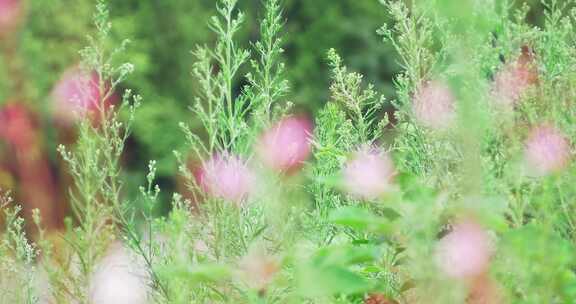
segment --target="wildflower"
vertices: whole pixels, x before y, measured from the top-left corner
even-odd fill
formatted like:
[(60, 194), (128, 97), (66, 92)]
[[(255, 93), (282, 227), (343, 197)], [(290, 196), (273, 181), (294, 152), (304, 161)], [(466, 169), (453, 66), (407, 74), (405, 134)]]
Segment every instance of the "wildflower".
[(394, 172), (394, 167), (392, 161), (388, 155), (377, 149), (367, 147), (363, 147), (354, 153), (353, 157), (347, 163), (343, 171), (344, 186), (347, 192), (355, 196), (365, 199), (375, 199), (381, 196), (390, 190), (391, 182)]
[(289, 172), (299, 168), (309, 156), (311, 152), (311, 135), (313, 127), (311, 122), (307, 119), (302, 117), (289, 117), (282, 120), (269, 130), (263, 134), (259, 142), (257, 149), (258, 154), (264, 163), (269, 167), (282, 172)]
[[(63, 123), (70, 124), (83, 117), (88, 117), (94, 121), (99, 121), (100, 110), (103, 105), (106, 109), (116, 102), (117, 96), (110, 92), (109, 84), (106, 84), (104, 92), (100, 92), (100, 80), (98, 75), (94, 72), (86, 74), (77, 67), (73, 67), (64, 73), (59, 82), (57, 83), (52, 92), (54, 115)], [(104, 102), (101, 99), (106, 98)]]
[(437, 264), (444, 273), (450, 277), (459, 279), (468, 278), (473, 278), (481, 274), (487, 270), (492, 253), (492, 247), (490, 238), (486, 231), (479, 225), (472, 221), (465, 221), (457, 224), (450, 233), (440, 240), (437, 248), (436, 257)]
[(538, 74), (532, 63), (533, 59), (533, 55), (531, 55), (529, 48), (524, 47), (522, 56), (518, 60), (506, 66), (500, 71), (496, 75), (494, 80), (492, 92), (493, 98), (496, 104), (506, 107), (511, 107), (516, 105), (527, 89), (538, 82)]
[(246, 256), (241, 259), (239, 263), (239, 267), (241, 272), (241, 276), (243, 279), (250, 287), (263, 292), (272, 281), (280, 269), (279, 261), (276, 258), (266, 255), (262, 249), (251, 249)]
[(413, 113), (416, 120), (420, 125), (428, 128), (441, 130), (449, 127), (453, 122), (455, 118), (455, 98), (449, 87), (442, 82), (434, 81), (430, 81), (423, 85), (416, 93), (413, 99)]
[(0, 110), (0, 137), (12, 145), (24, 149), (28, 149), (36, 143), (37, 139), (36, 131), (37, 127), (34, 122), (33, 115), (23, 104), (10, 102), (2, 107)]
[(548, 125), (541, 125), (532, 130), (527, 140), (525, 150), (525, 160), (528, 167), (532, 172), (539, 176), (547, 175), (548, 174), (559, 171), (568, 165), (570, 154), (570, 148), (569, 143), (565, 135), (555, 128)]
[(23, 4), (21, 0), (0, 0), (0, 38), (8, 35), (14, 32), (17, 28), (23, 16)]
[(92, 278), (90, 289), (91, 303), (98, 304), (140, 304), (147, 303), (148, 285), (149, 278), (146, 271), (128, 252), (122, 245), (117, 243), (113, 245), (109, 253), (100, 264)]
[(201, 187), (209, 194), (215, 197), (239, 204), (245, 200), (253, 190), (255, 178), (253, 173), (244, 161), (235, 156), (229, 155), (215, 155), (203, 164), (197, 178)]
[(28, 210), (38, 209), (44, 217), (44, 224), (48, 229), (57, 227), (57, 218), (54, 216), (58, 213), (54, 204), (56, 201), (57, 193), (49, 162), (43, 147), (40, 130), (34, 113), (21, 103), (11, 102), (0, 108), (0, 144), (4, 141), (7, 143), (14, 156), (13, 168), (15, 169), (16, 176), (20, 184), (19, 188), (27, 190), (19, 192), (21, 201), (26, 202), (26, 206)]

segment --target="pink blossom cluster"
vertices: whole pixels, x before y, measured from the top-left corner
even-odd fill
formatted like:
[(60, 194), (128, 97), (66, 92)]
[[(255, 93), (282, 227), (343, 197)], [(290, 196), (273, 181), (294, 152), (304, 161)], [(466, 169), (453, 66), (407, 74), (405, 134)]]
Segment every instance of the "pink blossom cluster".
[(393, 177), (395, 172), (393, 163), (388, 154), (376, 148), (368, 147), (362, 147), (355, 152), (345, 166), (343, 170), (343, 180), (346, 191), (350, 194), (359, 198), (370, 200), (379, 198), (385, 194), (390, 190)]
[[(100, 107), (107, 109), (117, 101), (117, 96), (109, 91), (109, 85), (105, 83), (102, 92), (100, 86), (100, 79), (97, 73), (93, 72), (89, 73), (85, 73), (79, 67), (72, 67), (64, 73), (59, 81), (53, 89), (52, 93), (54, 114), (59, 121), (70, 125), (83, 117), (87, 117), (96, 122), (100, 120)], [(106, 97), (105, 101), (101, 100)]]
[(514, 62), (507, 65), (495, 75), (492, 91), (492, 97), (495, 103), (498, 105), (506, 107), (512, 107), (516, 105), (527, 90), (538, 82), (538, 74), (533, 63), (533, 56), (528, 48), (524, 46), (522, 55)]
[(263, 249), (251, 249), (239, 262), (240, 277), (249, 287), (259, 290), (264, 290), (274, 279), (280, 268), (280, 262), (274, 257), (267, 255)]
[(309, 156), (312, 150), (311, 141), (313, 126), (308, 118), (294, 116), (285, 118), (268, 130), (261, 136), (257, 149), (258, 154), (264, 164), (273, 169), (284, 172), (291, 172), (301, 167)]
[(443, 273), (450, 277), (460, 279), (473, 278), (482, 274), (488, 269), (490, 260), (493, 252), (493, 246), (489, 235), (476, 221), (466, 220), (456, 224), (451, 232), (441, 239), (437, 247), (436, 256), (436, 260), (439, 267)]
[[(312, 124), (308, 119), (301, 117), (288, 117), (283, 119), (262, 134), (255, 148), (261, 162), (269, 168), (281, 173), (292, 173), (299, 169), (310, 155), (311, 149)], [(253, 169), (249, 167), (248, 162), (229, 153), (215, 155), (203, 163), (197, 175), (198, 182), (202, 189), (211, 196), (239, 204), (245, 201), (255, 190), (257, 177)]]
[(245, 161), (235, 156), (227, 154), (216, 155), (203, 163), (198, 177), (200, 186), (209, 194), (214, 197), (226, 200), (235, 203), (239, 205), (247, 199), (254, 189), (255, 178), (254, 174)]
[(427, 128), (440, 130), (447, 129), (454, 122), (456, 115), (456, 100), (450, 88), (442, 82), (438, 81), (429, 81), (424, 84), (418, 89), (413, 98), (412, 108), (414, 117), (419, 124)]
[(108, 253), (99, 264), (91, 279), (90, 290), (90, 303), (99, 304), (139, 304), (148, 303), (149, 284), (150, 279), (147, 271), (141, 261), (137, 261), (123, 245), (119, 243), (114, 243), (111, 247)]
[(525, 160), (529, 170), (536, 175), (541, 176), (560, 171), (568, 165), (570, 158), (570, 145), (566, 136), (560, 131), (554, 127), (549, 125), (541, 125), (534, 128), (529, 135), (525, 145)]

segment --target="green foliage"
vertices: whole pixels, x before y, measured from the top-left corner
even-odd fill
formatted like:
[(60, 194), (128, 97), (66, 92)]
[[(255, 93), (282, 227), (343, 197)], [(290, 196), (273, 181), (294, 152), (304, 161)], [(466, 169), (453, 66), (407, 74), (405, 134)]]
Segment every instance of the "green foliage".
[[(257, 58), (250, 62), (254, 71), (245, 75), (248, 83), (237, 96), (235, 92), (235, 84), (241, 70), (251, 57), (250, 51), (239, 47), (235, 36), (240, 30), (245, 18), (241, 11), (236, 12), (236, 1), (223, 1), (217, 5), (219, 15), (212, 18), (209, 25), (218, 38), (215, 47), (200, 46), (193, 52), (197, 60), (194, 66), (193, 73), (200, 83), (201, 88), (192, 109), (201, 122), (208, 136), (207, 143), (203, 144), (199, 136), (195, 135), (189, 127), (183, 127), (193, 149), (196, 153), (195, 157), (201, 158), (205, 153), (224, 152), (232, 152), (247, 156), (255, 133), (270, 124), (275, 115), (276, 104), (288, 91), (287, 81), (283, 77), (284, 65), (280, 62), (282, 51), (280, 34), (282, 19), (278, 1), (265, 2), (266, 13), (261, 25), (261, 39), (252, 44)], [(217, 75), (213, 74), (213, 70), (218, 70)]]
[(368, 210), (362, 208), (348, 207), (343, 207), (333, 211), (330, 216), (330, 221), (337, 225), (341, 225), (360, 231), (367, 231), (385, 234), (391, 232), (391, 228), (386, 219), (382, 217), (379, 217), (373, 214)]
[(35, 261), (39, 253), (37, 248), (27, 238), (24, 226), (24, 219), (20, 217), (21, 207), (11, 207), (12, 199), (9, 193), (3, 193), (0, 197), (0, 208), (3, 211), (6, 223), (2, 234), (0, 234), (0, 273), (2, 273), (0, 280), (1, 291), (0, 292), (0, 301), (7, 303), (18, 303), (29, 304), (40, 303), (35, 285), (36, 268)]
[(351, 67), (365, 75), (367, 80), (377, 86), (381, 92), (394, 95), (394, 88), (387, 79), (391, 78), (398, 70), (398, 66), (392, 57), (386, 55), (393, 51), (391, 46), (381, 44), (374, 32), (387, 17), (385, 11), (377, 1), (322, 1), (286, 0), (284, 5), (288, 21), (285, 28), (289, 34), (286, 39), (287, 74), (294, 89), (292, 99), (297, 106), (320, 110), (324, 102), (330, 96), (330, 92), (324, 89), (331, 83), (327, 76), (331, 68), (325, 64), (326, 51), (333, 47), (341, 53)]
[[(374, 127), (376, 119), (375, 114), (382, 108), (384, 101), (384, 96), (378, 98), (371, 84), (365, 89), (362, 89), (362, 80), (363, 76), (357, 73), (348, 73), (346, 67), (342, 66), (342, 59), (332, 48), (328, 53), (328, 57), (332, 71), (332, 76), (333, 82), (330, 88), (332, 101), (341, 105), (350, 115), (355, 127), (355, 133), (358, 134), (360, 143), (370, 144), (381, 136), (382, 129), (387, 123), (386, 119), (379, 122), (377, 128)], [(372, 130), (375, 134), (370, 134)]]
[[(80, 123), (77, 143), (73, 151), (69, 151), (62, 144), (58, 150), (67, 164), (74, 181), (74, 186), (70, 192), (72, 209), (74, 218), (69, 220), (67, 230), (63, 237), (70, 248), (64, 254), (64, 265), (57, 258), (50, 255), (52, 251), (49, 244), (43, 248), (47, 257), (46, 270), (51, 281), (54, 281), (53, 297), (59, 301), (86, 303), (91, 302), (89, 288), (92, 276), (100, 260), (115, 237), (115, 223), (125, 224), (123, 214), (122, 182), (120, 168), (120, 160), (134, 117), (135, 111), (142, 99), (126, 90), (116, 111), (106, 103), (120, 84), (133, 70), (133, 66), (128, 63), (117, 66), (113, 65), (114, 56), (124, 50), (128, 41), (123, 42), (119, 48), (107, 52), (106, 45), (111, 29), (108, 9), (104, 1), (99, 1), (94, 16), (94, 24), (97, 30), (97, 35), (88, 37), (89, 45), (81, 51), (83, 72), (88, 75), (93, 72), (97, 75), (98, 100), (93, 100), (96, 96), (87, 96), (96, 106), (96, 118), (85, 116)], [(124, 110), (128, 111), (127, 122), (122, 122), (119, 116)], [(70, 267), (78, 270), (68, 272), (62, 271), (62, 267)]]
[[(119, 89), (135, 67), (123, 62), (125, 57), (139, 61), (147, 74), (152, 68), (151, 62), (126, 49), (128, 42), (118, 42), (104, 0), (98, 1), (94, 18), (96, 33), (88, 37), (89, 46), (80, 52), (84, 72), (96, 71), (100, 96), (96, 121), (85, 118), (78, 128), (78, 139), (73, 148), (59, 147), (74, 182), (70, 192), (73, 215), (60, 235), (62, 244), (53, 241), (43, 229), (38, 212), (33, 215), (39, 230), (38, 249), (26, 239), (19, 208), (7, 209), (8, 198), (0, 200), (7, 221), (0, 242), (0, 270), (15, 275), (9, 283), (0, 276), (0, 285), (16, 284), (20, 293), (0, 291), (1, 299), (32, 304), (39, 301), (32, 285), (39, 253), (52, 298), (57, 303), (92, 303), (91, 280), (113, 241), (122, 241), (143, 265), (150, 303), (368, 303), (370, 299), (389, 299), (401, 303), (467, 303), (482, 295), (488, 303), (572, 303), (576, 292), (575, 256), (576, 234), (575, 167), (572, 161), (541, 175), (530, 174), (525, 158), (526, 140), (536, 125), (551, 124), (573, 142), (576, 137), (575, 111), (574, 22), (573, 1), (544, 1), (543, 28), (525, 22), (529, 10), (506, 1), (380, 1), (394, 24), (379, 28), (385, 44), (395, 50), (402, 70), (395, 79), (394, 117), (384, 113), (387, 104), (378, 85), (366, 84), (362, 75), (351, 70), (334, 48), (327, 51), (328, 101), (315, 117), (312, 158), (300, 172), (273, 172), (260, 164), (254, 147), (261, 133), (291, 111), (289, 97), (299, 98), (299, 82), (290, 90), (288, 80), (301, 71), (300, 59), (284, 62), (283, 11), (280, 0), (263, 0), (258, 40), (245, 47), (240, 41), (248, 19), (237, 0), (218, 0), (208, 27), (216, 37), (212, 46), (196, 47), (192, 72), (197, 81), (197, 95), (191, 107), (196, 123), (173, 121), (170, 109), (145, 108), (144, 120), (166, 115), (173, 131), (178, 125), (184, 132), (170, 135), (182, 142), (170, 148), (191, 150), (192, 156), (174, 153), (189, 192), (172, 195), (171, 210), (164, 216), (155, 215), (171, 191), (161, 191), (158, 178), (160, 164), (152, 160), (136, 199), (126, 194), (121, 159), (133, 127), (142, 142), (171, 146), (172, 139), (160, 140), (158, 133), (147, 134), (147, 122), (139, 122), (135, 114), (142, 98), (126, 90), (120, 104), (111, 110), (104, 101)], [(238, 155), (257, 176), (259, 189), (247, 199), (236, 203), (208, 195), (188, 162), (199, 162), (214, 156)], [(342, 171), (356, 150), (371, 146), (391, 153), (395, 167), (392, 185), (384, 196), (366, 200), (346, 193)], [(444, 131), (419, 125), (413, 107), (417, 94), (429, 81), (442, 80), (455, 97), (456, 123)], [(508, 109), (493, 103), (501, 73), (519, 67), (530, 84)], [(484, 249), (488, 258), (481, 272), (458, 278), (458, 271), (472, 266)], [(165, 100), (181, 94), (182, 86), (174, 83), (175, 95), (142, 87), (142, 91)], [(454, 238), (464, 221), (482, 230)], [(457, 257), (447, 267), (442, 259), (443, 250), (456, 250)], [(338, 17), (344, 4), (335, 4), (326, 14)], [(323, 6), (322, 1), (307, 1), (303, 10)], [(174, 9), (186, 6), (170, 0), (165, 5)], [(155, 6), (151, 2), (142, 5), (149, 12)], [(487, 243), (474, 248), (477, 237)], [(169, 81), (158, 86), (169, 92)], [(362, 3), (361, 10), (370, 10), (373, 6)], [(556, 151), (545, 146), (546, 157)], [(137, 47), (145, 48), (145, 41), (136, 42)], [(305, 32), (303, 42), (313, 36)]]

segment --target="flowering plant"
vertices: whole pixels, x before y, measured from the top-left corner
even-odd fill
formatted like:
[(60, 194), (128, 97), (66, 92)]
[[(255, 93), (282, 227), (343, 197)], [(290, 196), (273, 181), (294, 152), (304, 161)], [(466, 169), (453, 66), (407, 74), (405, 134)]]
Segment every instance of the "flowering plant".
[[(71, 177), (71, 213), (62, 232), (48, 231), (37, 209), (31, 217), (37, 229), (34, 243), (28, 240), (23, 221), (7, 196), (0, 197), (0, 205), (5, 211), (5, 228), (0, 238), (0, 302), (5, 303), (491, 303), (572, 303), (576, 297), (576, 170), (573, 163), (576, 108), (576, 47), (574, 43), (575, 1), (544, 0), (544, 27), (527, 24), (528, 6), (517, 7), (507, 0), (423, 1), (380, 0), (392, 20), (376, 32), (395, 49), (403, 71), (394, 78), (396, 95), (388, 100), (360, 74), (350, 70), (335, 49), (326, 50), (330, 98), (312, 119), (297, 112), (287, 98), (298, 88), (290, 88), (283, 59), (283, 14), (280, 0), (264, 0), (258, 40), (245, 47), (236, 38), (246, 19), (235, 0), (216, 0), (216, 14), (208, 23), (216, 38), (213, 46), (199, 46), (192, 52), (197, 60), (191, 71), (198, 84), (197, 98), (191, 101), (191, 113), (198, 124), (179, 123), (188, 150), (174, 152), (185, 189), (172, 195), (171, 208), (163, 217), (155, 213), (164, 202), (156, 177), (157, 163), (150, 160), (146, 177), (136, 200), (129, 199), (122, 158), (143, 98), (120, 86), (134, 71), (134, 64), (118, 63), (129, 42), (110, 50), (111, 25), (105, 0), (98, 0), (94, 20), (96, 31), (80, 54), (82, 61), (57, 84), (52, 96), (59, 114), (76, 133), (76, 143), (58, 148)], [(14, 132), (2, 131), (13, 141), (23, 140)]]

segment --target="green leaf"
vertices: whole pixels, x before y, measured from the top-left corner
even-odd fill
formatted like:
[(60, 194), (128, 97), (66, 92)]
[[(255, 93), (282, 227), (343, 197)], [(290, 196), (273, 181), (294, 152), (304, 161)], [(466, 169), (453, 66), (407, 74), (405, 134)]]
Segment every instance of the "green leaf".
[(320, 249), (316, 254), (313, 260), (316, 265), (334, 265), (345, 266), (374, 261), (377, 257), (379, 252), (377, 247), (370, 245), (352, 246), (354, 245), (344, 245), (342, 246), (333, 246)]
[(329, 217), (330, 221), (335, 224), (361, 231), (367, 231), (381, 233), (388, 233), (392, 231), (392, 228), (389, 221), (382, 217), (377, 216), (368, 210), (357, 207), (342, 207), (332, 212)]
[(354, 294), (366, 292), (373, 287), (369, 281), (363, 277), (343, 267), (335, 266), (316, 266), (310, 265), (299, 271), (299, 293), (307, 297), (314, 297), (341, 294)]
[(203, 264), (199, 265), (196, 265), (192, 267), (189, 267), (181, 265), (172, 265), (164, 268), (161, 272), (164, 276), (177, 277), (190, 281), (192, 283), (211, 282), (215, 282), (224, 280), (230, 277), (230, 271), (228, 267), (222, 265), (214, 264)]

